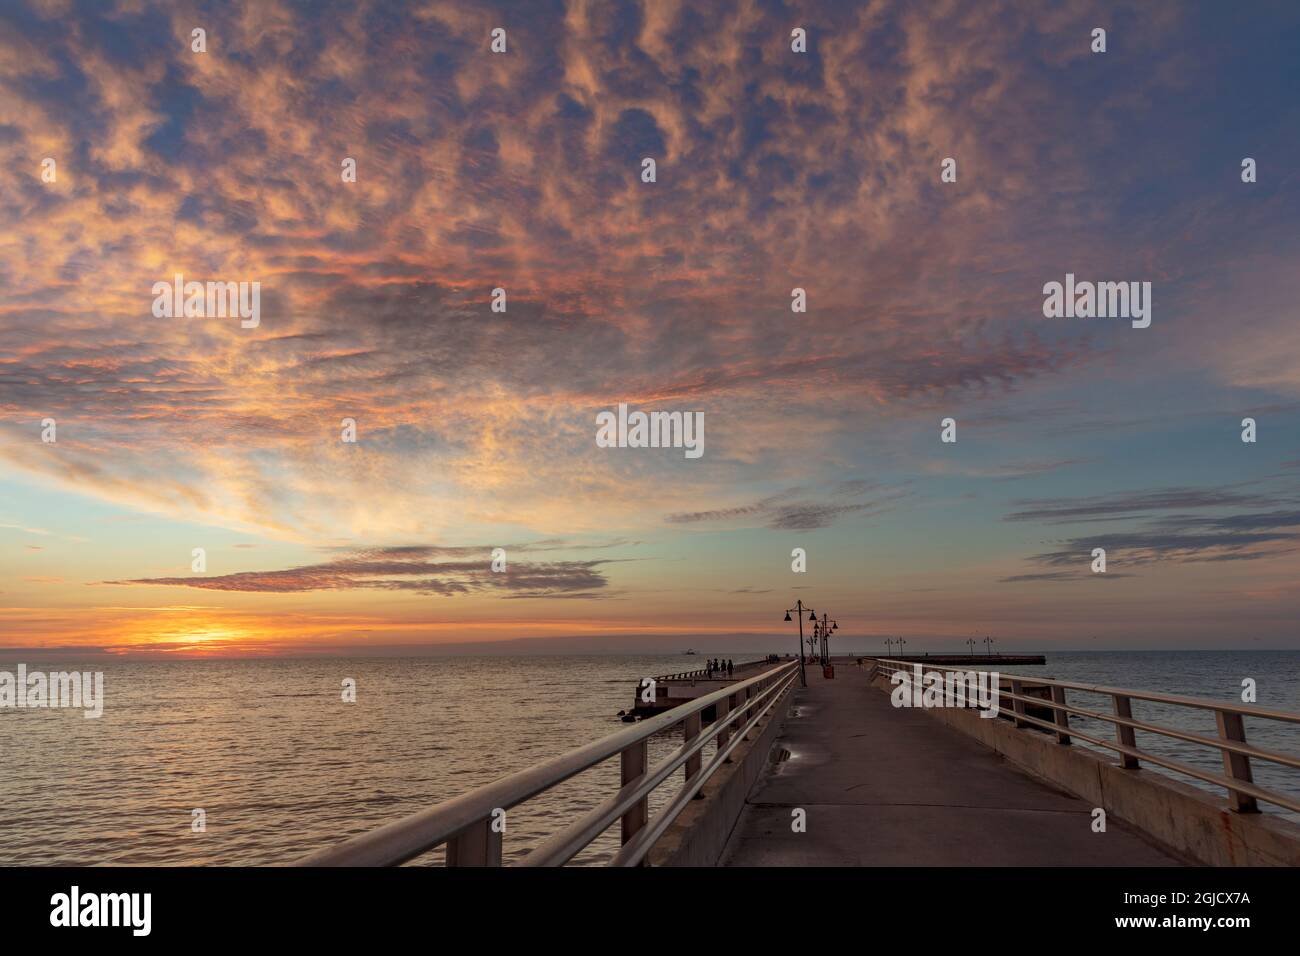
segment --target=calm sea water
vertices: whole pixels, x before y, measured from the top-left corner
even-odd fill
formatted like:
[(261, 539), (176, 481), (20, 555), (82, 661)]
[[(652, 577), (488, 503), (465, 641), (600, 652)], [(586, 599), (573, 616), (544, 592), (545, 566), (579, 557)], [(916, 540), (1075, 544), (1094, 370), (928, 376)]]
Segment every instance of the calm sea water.
[[(622, 728), (616, 712), (629, 706), (638, 677), (697, 667), (703, 657), (671, 656), (570, 656), (131, 662), (100, 662), (79, 667), (104, 671), (107, 701), (102, 719), (88, 720), (71, 710), (0, 710), (0, 864), (268, 864), (285, 862)], [(1300, 652), (1050, 654), (1048, 667), (1017, 669), (1029, 673), (1230, 700), (1239, 698), (1241, 678), (1257, 680), (1260, 704), (1300, 712)], [(617, 761), (610, 761), (509, 812), (504, 854), (515, 857), (617, 789)], [(1300, 753), (1300, 733), (1247, 722), (1252, 743)], [(617, 847), (616, 826), (574, 862), (604, 863)], [(1256, 767), (1256, 777), (1269, 785), (1300, 791), (1294, 772)], [(651, 762), (675, 749), (675, 737), (652, 741)], [(341, 702), (341, 681), (357, 679), (357, 703)], [(31, 670), (71, 670), (79, 665), (29, 660)], [(191, 832), (192, 809), (206, 812), (206, 832)], [(1139, 706), (1139, 716), (1183, 720), (1182, 716)], [(1213, 718), (1192, 728), (1214, 735)], [(1193, 759), (1218, 770), (1218, 761), (1193, 754)], [(670, 798), (670, 789), (652, 803), (652, 811)], [(416, 862), (441, 862), (441, 850)], [(1166, 746), (1142, 734), (1142, 746)]]

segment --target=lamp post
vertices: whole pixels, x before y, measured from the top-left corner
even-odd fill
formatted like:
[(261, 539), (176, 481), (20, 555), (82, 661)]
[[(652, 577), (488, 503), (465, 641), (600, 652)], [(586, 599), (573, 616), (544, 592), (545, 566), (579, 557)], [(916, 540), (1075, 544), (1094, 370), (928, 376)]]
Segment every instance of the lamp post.
[(886, 638), (887, 652), (887, 658), (891, 657), (891, 649), (894, 642), (891, 638)]
[(902, 649), (905, 642), (904, 638), (900, 636), (897, 641), (899, 647), (899, 651), (900, 659), (902, 656)]
[(968, 638), (966, 641), (970, 649), (970, 654), (973, 658), (975, 654), (974, 648), (975, 644), (974, 639)]
[(797, 613), (799, 625), (799, 645), (800, 673), (801, 687), (807, 687), (806, 680), (803, 646), (804, 639), (803, 634), (803, 612), (808, 611), (809, 620), (816, 621), (815, 611), (803, 605), (802, 600), (798, 599), (795, 607), (787, 610), (785, 616), (785, 621), (790, 622), (792, 612)]
[(828, 619), (828, 615), (824, 612), (821, 621), (821, 660), (823, 667), (829, 665), (829, 634), (838, 628), (837, 622)]
[(986, 652), (988, 657), (992, 657), (992, 651), (991, 647), (995, 640), (988, 636), (987, 635), (983, 642), (986, 644)]

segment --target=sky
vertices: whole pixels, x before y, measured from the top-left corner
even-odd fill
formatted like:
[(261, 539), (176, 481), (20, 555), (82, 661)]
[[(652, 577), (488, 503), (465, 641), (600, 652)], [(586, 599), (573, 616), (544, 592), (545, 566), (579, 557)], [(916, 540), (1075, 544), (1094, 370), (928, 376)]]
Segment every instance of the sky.
[[(911, 649), (949, 650), (992, 635), (1001, 650), (1300, 647), (1300, 176), (1300, 8), (1293, 4), (796, 3), (654, 0), (644, 3), (2, 2), (0, 21), (0, 647), (15, 652), (184, 656), (390, 652), (519, 640), (518, 648), (795, 648), (784, 611), (798, 599), (838, 621), (840, 648), (873, 651), (900, 634)], [(704, 452), (598, 445), (597, 415), (619, 408), (703, 414)], [(1077, 280), (1151, 283), (1151, 321), (1044, 316), (1044, 285)], [(154, 288), (184, 280), (260, 283), (260, 317), (157, 315)]]

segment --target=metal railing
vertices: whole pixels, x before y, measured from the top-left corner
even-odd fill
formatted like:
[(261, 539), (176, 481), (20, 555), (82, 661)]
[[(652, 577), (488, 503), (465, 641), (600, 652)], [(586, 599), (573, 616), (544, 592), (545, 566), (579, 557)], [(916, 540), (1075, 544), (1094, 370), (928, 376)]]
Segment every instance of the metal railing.
[[(1248, 745), (1243, 718), (1275, 720), (1300, 725), (1300, 714), (1243, 704), (1045, 678), (999, 675), (998, 708), (1004, 712), (1003, 700), (1011, 701), (1011, 718), (1017, 728), (1029, 727), (1054, 733), (1059, 744), (1070, 745), (1072, 736), (1119, 754), (1119, 765), (1132, 770), (1146, 762), (1227, 790), (1230, 809), (1239, 812), (1259, 812), (1258, 800), (1300, 813), (1300, 799), (1259, 786), (1252, 780), (1251, 759), (1261, 760), (1300, 770), (1300, 758)], [(1219, 736), (1213, 737), (1136, 719), (1131, 709), (1134, 699), (1215, 713)], [(1141, 748), (1136, 743), (1136, 730), (1219, 750), (1222, 755), (1224, 774), (1217, 774)], [(1111, 697), (1113, 715), (1068, 703), (1065, 692), (1069, 690)], [(1112, 724), (1117, 735), (1114, 741), (1093, 736), (1069, 725), (1071, 714)], [(918, 662), (875, 658), (874, 666), (890, 676), (899, 670), (911, 673)], [(1050, 722), (1027, 714), (1026, 707), (1049, 709), (1054, 717)], [(1024, 694), (1025, 686), (1049, 688), (1050, 699)], [(927, 665), (927, 669), (941, 672), (972, 673), (970, 668)]]
[[(658, 838), (753, 729), (784, 698), (797, 674), (797, 663), (792, 660), (564, 754), (298, 860), (296, 866), (397, 866), (445, 843), (447, 866), (500, 866), (502, 861), (502, 834), (494, 824), (505, 811), (614, 756), (620, 757), (621, 787), (612, 796), (532, 850), (519, 862), (527, 866), (562, 866), (616, 822), (621, 822), (621, 848), (610, 865), (633, 866), (640, 864)], [(683, 745), (652, 769), (648, 768), (648, 743), (651, 737), (681, 725), (683, 729)], [(649, 818), (648, 795), (684, 765), (685, 785), (653, 819)], [(701, 713), (709, 707), (716, 707), (715, 721), (702, 728)], [(717, 740), (716, 754), (705, 764), (703, 752), (708, 741)]]

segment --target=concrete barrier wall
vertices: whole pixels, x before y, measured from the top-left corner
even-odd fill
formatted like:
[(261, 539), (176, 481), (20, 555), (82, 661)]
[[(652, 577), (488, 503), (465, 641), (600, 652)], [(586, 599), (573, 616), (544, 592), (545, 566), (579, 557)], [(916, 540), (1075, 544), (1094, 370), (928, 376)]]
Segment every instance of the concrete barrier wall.
[(738, 745), (731, 755), (732, 763), (722, 765), (701, 789), (699, 798), (692, 801), (656, 842), (646, 859), (649, 866), (715, 866), (744, 807), (747, 795), (766, 767), (771, 749), (791, 705), (792, 693), (788, 689), (784, 696), (751, 732), (751, 739)]
[[(1081, 747), (1056, 743), (1055, 735), (1020, 729), (1006, 720), (981, 718), (976, 711), (958, 708), (926, 708), (927, 714), (991, 748), (1025, 770), (1059, 786), (1129, 824), (1178, 853), (1203, 864), (1217, 866), (1300, 866), (1300, 827), (1272, 813), (1241, 814), (1226, 809), (1226, 794), (1217, 800), (1213, 794), (1147, 770), (1121, 768), (1117, 761)], [(885, 675), (878, 673), (873, 684), (886, 694), (893, 689)]]

